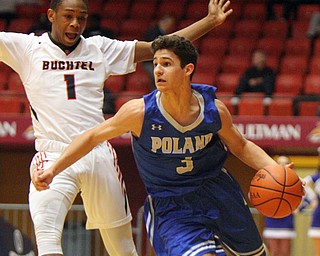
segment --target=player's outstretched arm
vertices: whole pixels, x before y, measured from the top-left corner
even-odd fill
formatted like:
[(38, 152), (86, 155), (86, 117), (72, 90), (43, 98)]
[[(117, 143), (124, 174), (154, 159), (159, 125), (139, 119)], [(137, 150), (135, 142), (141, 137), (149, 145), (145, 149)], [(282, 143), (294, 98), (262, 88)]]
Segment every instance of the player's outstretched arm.
[[(208, 12), (207, 16), (185, 28), (184, 28), (169, 35), (175, 34), (193, 41), (199, 38), (207, 33), (215, 27), (223, 23), (226, 19), (232, 12), (232, 9), (228, 9), (230, 2), (229, 0), (210, 0), (208, 6)], [(140, 41), (136, 43), (135, 58), (135, 62), (138, 62), (146, 60), (152, 59), (153, 55), (151, 48), (151, 42), (146, 42)]]
[(254, 169), (257, 170), (269, 165), (278, 165), (264, 150), (254, 143), (248, 140), (238, 131), (237, 127), (233, 124), (231, 115), (224, 103), (219, 100), (215, 100), (216, 104), (219, 111), (220, 117), (222, 124), (222, 128), (218, 133), (220, 137), (232, 154), (233, 154), (243, 162)]
[(141, 131), (144, 113), (144, 103), (143, 99), (135, 99), (137, 100), (132, 100), (123, 105), (113, 117), (108, 119), (96, 127), (85, 132), (74, 139), (54, 164), (48, 170), (37, 170), (32, 175), (32, 182), (37, 190), (43, 190), (48, 189), (50, 184), (55, 176), (74, 163), (87, 154), (96, 146), (106, 140), (111, 139), (127, 132), (131, 132), (134, 136), (139, 136)]

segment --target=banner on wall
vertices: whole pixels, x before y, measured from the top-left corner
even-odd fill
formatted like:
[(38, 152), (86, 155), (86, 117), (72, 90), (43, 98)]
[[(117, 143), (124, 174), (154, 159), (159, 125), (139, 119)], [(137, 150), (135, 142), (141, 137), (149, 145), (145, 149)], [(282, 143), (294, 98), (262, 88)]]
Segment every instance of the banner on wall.
[[(233, 120), (239, 131), (247, 138), (262, 147), (296, 147), (316, 147), (320, 146), (320, 117), (263, 117), (241, 116), (234, 116)], [(0, 145), (34, 145), (34, 136), (30, 117), (27, 115), (0, 115)], [(130, 135), (126, 134), (111, 141), (114, 144), (131, 144)]]

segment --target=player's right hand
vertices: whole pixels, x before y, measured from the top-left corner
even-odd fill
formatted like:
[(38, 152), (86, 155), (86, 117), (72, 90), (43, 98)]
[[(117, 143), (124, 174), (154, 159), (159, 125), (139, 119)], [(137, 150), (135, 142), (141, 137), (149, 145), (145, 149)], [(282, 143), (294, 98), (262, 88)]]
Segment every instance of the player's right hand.
[(51, 172), (49, 168), (48, 170), (38, 170), (32, 173), (32, 182), (35, 187), (38, 191), (49, 189), (49, 185), (52, 181), (54, 176), (52, 170)]

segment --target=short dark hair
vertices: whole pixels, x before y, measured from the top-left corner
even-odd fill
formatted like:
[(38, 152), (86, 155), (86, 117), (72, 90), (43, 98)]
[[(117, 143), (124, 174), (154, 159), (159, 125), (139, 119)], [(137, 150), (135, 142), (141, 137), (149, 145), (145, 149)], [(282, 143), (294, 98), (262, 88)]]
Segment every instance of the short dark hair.
[[(54, 10), (56, 11), (60, 5), (61, 5), (64, 0), (50, 0), (50, 9)], [(87, 7), (88, 9), (88, 0), (82, 0), (85, 4)]]
[(181, 64), (181, 68), (184, 68), (187, 64), (191, 63), (194, 64), (196, 70), (197, 61), (198, 57), (198, 53), (196, 49), (190, 40), (184, 38), (176, 35), (171, 35), (173, 36), (160, 36), (153, 41), (152, 44), (152, 49), (154, 53), (159, 50), (164, 49), (170, 50), (171, 51), (176, 55), (177, 55), (180, 60)]

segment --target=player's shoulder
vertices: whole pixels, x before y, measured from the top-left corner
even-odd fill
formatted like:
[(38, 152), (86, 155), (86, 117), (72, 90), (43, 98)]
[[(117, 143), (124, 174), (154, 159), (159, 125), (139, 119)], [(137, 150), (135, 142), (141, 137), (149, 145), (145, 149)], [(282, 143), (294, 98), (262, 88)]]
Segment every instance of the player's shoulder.
[(140, 99), (133, 99), (128, 101), (123, 105), (122, 106), (119, 110), (120, 111), (129, 114), (129, 112), (131, 116), (134, 115), (139, 115), (144, 113), (144, 108), (145, 104), (143, 98), (138, 98)]

